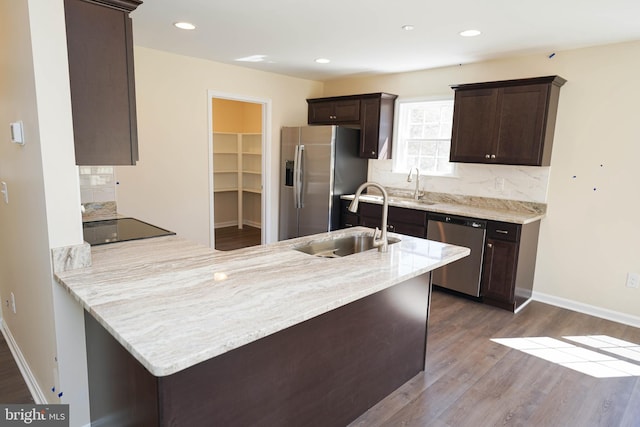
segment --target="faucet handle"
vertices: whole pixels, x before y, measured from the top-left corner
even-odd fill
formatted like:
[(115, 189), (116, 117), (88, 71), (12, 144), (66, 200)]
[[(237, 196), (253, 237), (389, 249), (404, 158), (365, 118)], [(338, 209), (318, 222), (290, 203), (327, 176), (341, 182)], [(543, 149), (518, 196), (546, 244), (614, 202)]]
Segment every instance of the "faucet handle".
[(380, 238), (382, 234), (380, 229), (377, 227), (376, 227), (373, 233), (373, 237), (374, 241)]

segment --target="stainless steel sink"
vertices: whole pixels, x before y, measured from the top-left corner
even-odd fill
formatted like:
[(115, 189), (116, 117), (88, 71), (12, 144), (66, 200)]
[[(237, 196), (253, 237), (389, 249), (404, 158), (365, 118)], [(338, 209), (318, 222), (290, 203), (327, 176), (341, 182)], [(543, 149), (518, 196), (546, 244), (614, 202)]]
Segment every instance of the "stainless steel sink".
[[(347, 256), (352, 254), (374, 249), (373, 240), (373, 236), (369, 235), (353, 235), (334, 239), (332, 239), (312, 242), (302, 246), (294, 248), (295, 250), (315, 256), (329, 258), (337, 258)], [(399, 242), (400, 239), (389, 237), (388, 240), (389, 245)]]

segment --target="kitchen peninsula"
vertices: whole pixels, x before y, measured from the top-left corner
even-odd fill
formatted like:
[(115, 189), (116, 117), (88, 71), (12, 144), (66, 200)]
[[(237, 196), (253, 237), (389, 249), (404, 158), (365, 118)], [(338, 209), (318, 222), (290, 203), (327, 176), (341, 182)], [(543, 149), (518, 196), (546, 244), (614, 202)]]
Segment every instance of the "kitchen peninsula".
[(368, 228), (356, 227), (228, 252), (218, 252), (174, 236), (92, 247), (92, 267), (57, 273), (56, 278), (85, 309), (92, 421), (112, 425), (345, 425), (424, 368), (431, 270), (469, 255), (469, 249), (401, 235), (389, 234), (401, 240), (389, 246), (387, 254), (374, 249), (338, 258), (316, 257), (294, 249), (310, 242), (372, 232)]

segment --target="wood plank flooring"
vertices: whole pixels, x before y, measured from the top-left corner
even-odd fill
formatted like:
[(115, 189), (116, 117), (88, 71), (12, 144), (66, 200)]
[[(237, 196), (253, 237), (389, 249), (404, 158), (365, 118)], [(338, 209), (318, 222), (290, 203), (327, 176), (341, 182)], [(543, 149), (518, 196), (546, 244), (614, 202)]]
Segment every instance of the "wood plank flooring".
[[(564, 336), (583, 335), (607, 335), (640, 345), (640, 329), (627, 326), (533, 301), (518, 315), (437, 291), (432, 296), (427, 355), (427, 372), (419, 374), (352, 423), (351, 427), (397, 426), (472, 427), (499, 426), (542, 426), (583, 427), (600, 426), (633, 427), (640, 426), (640, 377), (608, 378), (595, 378), (493, 342), (489, 338), (528, 337), (543, 336), (562, 340)], [(28, 403), (33, 402), (3, 337), (0, 334), (0, 403)], [(621, 360), (640, 365), (638, 361), (617, 357)]]
[(34, 402), (15, 361), (7, 344), (2, 334), (0, 332), (0, 403), (7, 404), (32, 403)]
[(215, 249), (225, 251), (237, 249), (261, 244), (261, 229), (245, 225), (244, 224), (243, 229), (238, 229), (237, 226), (220, 228), (215, 228)]
[[(616, 378), (595, 378), (503, 345), (492, 342), (489, 338), (532, 337), (549, 337), (568, 342), (564, 336), (595, 335), (606, 335), (640, 345), (640, 329), (593, 317), (533, 301), (519, 313), (515, 314), (434, 290), (430, 317), (427, 350), (427, 371), (418, 375), (353, 422), (350, 426), (432, 426), (436, 427), (531, 426), (556, 426), (569, 427), (610, 426), (631, 427), (640, 426), (640, 376)], [(640, 366), (640, 362), (613, 355), (619, 359)]]

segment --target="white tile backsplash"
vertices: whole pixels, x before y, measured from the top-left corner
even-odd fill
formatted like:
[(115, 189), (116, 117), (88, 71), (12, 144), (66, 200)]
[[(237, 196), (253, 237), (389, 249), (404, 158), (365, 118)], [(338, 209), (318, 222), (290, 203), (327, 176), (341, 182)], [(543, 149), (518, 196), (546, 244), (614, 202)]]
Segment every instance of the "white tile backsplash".
[[(470, 196), (484, 197), (542, 203), (546, 203), (550, 168), (546, 167), (499, 165), (466, 164), (457, 163), (454, 176), (445, 176), (420, 175), (420, 191), (443, 193)], [(393, 160), (370, 160), (368, 180), (378, 182), (386, 187), (390, 187), (410, 190), (414, 189), (415, 181), (407, 182), (407, 172), (392, 172)]]
[(79, 174), (81, 198), (81, 203), (107, 202), (116, 200), (115, 188), (116, 184), (114, 170), (113, 166), (79, 166)]

